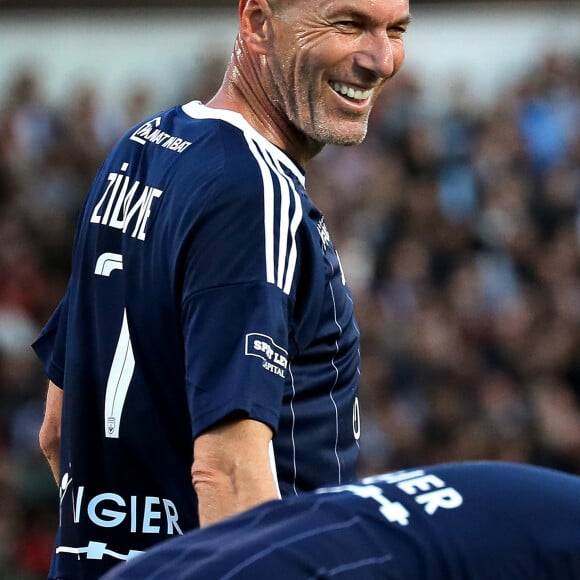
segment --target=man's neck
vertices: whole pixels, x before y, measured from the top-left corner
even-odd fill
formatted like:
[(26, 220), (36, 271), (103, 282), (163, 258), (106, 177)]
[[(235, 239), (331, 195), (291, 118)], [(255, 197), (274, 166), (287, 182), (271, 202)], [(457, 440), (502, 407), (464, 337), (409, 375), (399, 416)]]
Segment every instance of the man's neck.
[(242, 43), (238, 39), (222, 85), (214, 97), (206, 105), (210, 107), (230, 110), (240, 113), (250, 125), (268, 140), (284, 151), (299, 164), (303, 166), (322, 150), (324, 144), (316, 143), (301, 132), (289, 121), (287, 116), (275, 106), (269, 97), (264, 85), (262, 77), (259, 73), (259, 63), (255, 63), (244, 50)]

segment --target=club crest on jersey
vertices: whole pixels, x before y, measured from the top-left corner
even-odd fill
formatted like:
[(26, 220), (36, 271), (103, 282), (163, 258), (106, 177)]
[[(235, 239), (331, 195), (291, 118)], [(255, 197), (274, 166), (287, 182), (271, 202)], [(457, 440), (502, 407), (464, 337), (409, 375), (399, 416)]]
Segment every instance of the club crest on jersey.
[(288, 365), (288, 352), (284, 349), (276, 344), (272, 338), (266, 335), (259, 333), (251, 333), (246, 335), (245, 352), (246, 356), (253, 356), (262, 359), (262, 367), (266, 370), (284, 379)]
[(130, 136), (130, 140), (138, 143), (144, 145), (148, 142), (179, 153), (183, 153), (192, 143), (189, 141), (173, 136), (159, 129), (163, 118), (159, 116), (148, 121), (135, 130), (135, 132)]
[(113, 434), (115, 430), (115, 425), (116, 421), (114, 417), (108, 417), (107, 420), (107, 431), (109, 435)]
[(326, 252), (329, 246), (331, 241), (329, 232), (325, 223), (324, 216), (319, 221), (317, 225), (317, 229), (320, 236), (321, 241), (324, 252)]

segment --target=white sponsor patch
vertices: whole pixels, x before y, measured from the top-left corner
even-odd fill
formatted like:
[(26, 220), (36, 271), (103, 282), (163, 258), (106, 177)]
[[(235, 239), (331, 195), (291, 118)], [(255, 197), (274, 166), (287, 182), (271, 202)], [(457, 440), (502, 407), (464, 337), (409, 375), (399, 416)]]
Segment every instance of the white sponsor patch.
[(248, 356), (254, 356), (262, 359), (262, 367), (266, 370), (285, 379), (285, 374), (288, 367), (288, 352), (284, 349), (276, 344), (272, 338), (266, 335), (259, 333), (251, 333), (246, 335), (245, 354)]

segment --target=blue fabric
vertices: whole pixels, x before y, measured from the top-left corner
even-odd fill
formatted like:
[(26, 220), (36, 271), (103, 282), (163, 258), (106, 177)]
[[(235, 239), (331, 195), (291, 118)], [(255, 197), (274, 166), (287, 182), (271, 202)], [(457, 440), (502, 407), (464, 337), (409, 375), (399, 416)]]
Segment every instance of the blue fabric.
[(358, 336), (350, 294), (322, 216), (305, 193), (303, 171), (281, 151), (258, 135), (240, 116), (192, 103), (160, 113), (127, 133), (109, 155), (92, 186), (77, 230), (71, 278), (66, 296), (34, 346), (51, 380), (64, 389), (61, 520), (51, 578), (94, 578), (131, 553), (198, 525), (196, 499), (191, 483), (192, 442), (196, 436), (235, 411), (272, 427), (277, 470), (282, 493), (293, 493), (355, 479), (358, 448), (353, 421), (359, 362)]
[(105, 580), (271, 580), (341, 579), (351, 580), (578, 580), (580, 574), (580, 478), (542, 468), (506, 463), (481, 462), (432, 466), (390, 475), (333, 492), (311, 493), (266, 504), (224, 522), (166, 542), (112, 571)]

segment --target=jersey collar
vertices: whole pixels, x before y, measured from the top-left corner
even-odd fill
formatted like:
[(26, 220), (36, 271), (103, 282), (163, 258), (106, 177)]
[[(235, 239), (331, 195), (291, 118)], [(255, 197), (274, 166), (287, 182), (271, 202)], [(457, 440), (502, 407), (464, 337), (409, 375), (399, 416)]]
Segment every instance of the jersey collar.
[(212, 108), (206, 106), (199, 101), (192, 101), (182, 106), (182, 110), (190, 117), (196, 119), (214, 119), (224, 121), (236, 127), (271, 152), (273, 156), (281, 160), (293, 173), (303, 186), (305, 185), (305, 176), (304, 172), (287, 154), (264, 137), (250, 125), (240, 113), (231, 110)]

